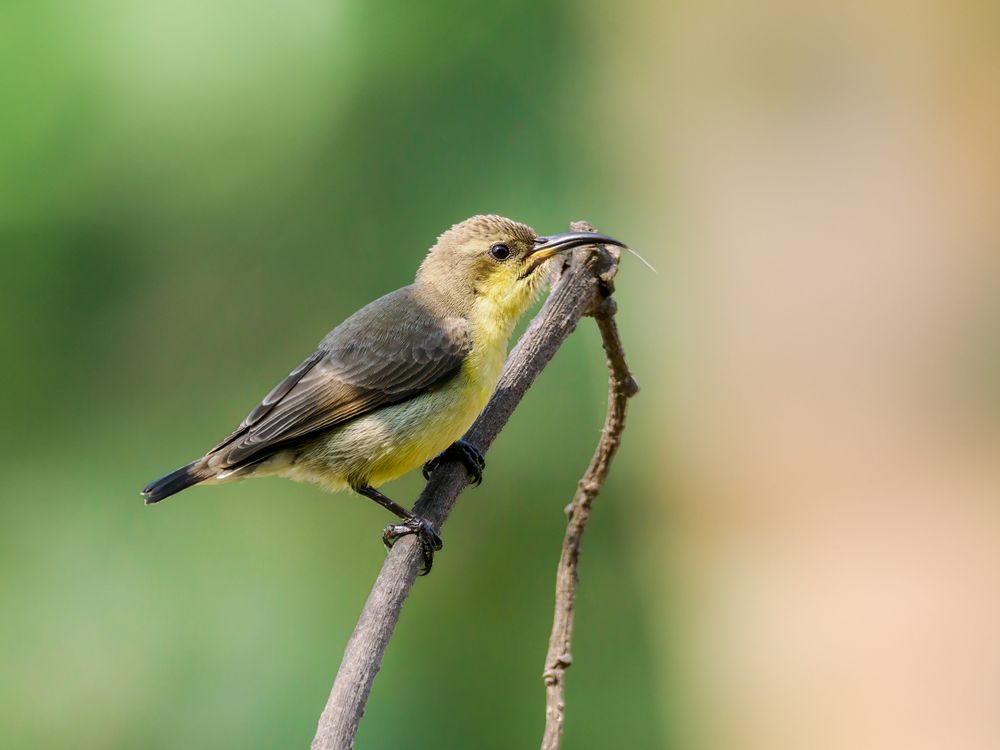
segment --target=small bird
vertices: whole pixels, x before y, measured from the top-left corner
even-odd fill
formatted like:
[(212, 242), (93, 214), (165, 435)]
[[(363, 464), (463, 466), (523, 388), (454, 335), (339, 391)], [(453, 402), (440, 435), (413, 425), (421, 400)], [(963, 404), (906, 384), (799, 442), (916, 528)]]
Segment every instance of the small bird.
[(539, 236), (527, 225), (497, 215), (481, 215), (465, 220), (442, 234), (421, 263), (414, 283), (390, 293), (363, 307), (330, 332), (307, 358), (265, 396), (231, 434), (202, 457), (149, 484), (141, 492), (147, 506), (197, 484), (213, 484), (259, 476), (278, 476), (315, 483), (331, 491), (351, 489), (383, 506), (403, 521), (384, 528), (383, 541), (388, 548), (403, 535), (416, 533), (423, 553), (422, 574), (430, 571), (434, 552), (443, 546), (435, 527), (381, 493), (377, 488), (423, 464), (425, 479), (446, 457), (463, 461), (473, 482), (479, 485), (485, 464), (479, 451), (461, 438), (485, 406), (497, 384), (514, 326), (543, 288), (546, 275), (537, 271), (555, 254), (583, 244), (624, 244), (607, 236), (589, 232), (569, 232)]

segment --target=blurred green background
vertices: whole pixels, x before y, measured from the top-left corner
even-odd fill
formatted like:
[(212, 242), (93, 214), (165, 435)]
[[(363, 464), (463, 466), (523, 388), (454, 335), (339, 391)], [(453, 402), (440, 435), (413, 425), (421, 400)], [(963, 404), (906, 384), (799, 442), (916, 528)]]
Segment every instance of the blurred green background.
[[(446, 3), (105, 1), (0, 4), (0, 249), (0, 347), (4, 360), (0, 549), (0, 746), (8, 748), (303, 748), (311, 739), (344, 645), (383, 556), (378, 535), (388, 516), (368, 501), (273, 479), (193, 491), (155, 508), (143, 508), (138, 492), (145, 483), (210, 448), (334, 325), (369, 300), (407, 283), (438, 232), (473, 213), (503, 213), (550, 232), (579, 217), (641, 246), (598, 132), (609, 120), (594, 94), (600, 52), (574, 5), (560, 2)], [(565, 505), (596, 441), (604, 413), (605, 377), (598, 336), (585, 324), (546, 370), (490, 453), (486, 483), (465, 496), (445, 531), (447, 547), (406, 608), (359, 732), (360, 747), (512, 748), (537, 743), (543, 720), (542, 668)], [(653, 676), (648, 628), (625, 507), (642, 492), (642, 441), (631, 438), (597, 507), (585, 547), (573, 670), (569, 673), (567, 747), (663, 747), (662, 701)], [(657, 345), (627, 312), (623, 337), (639, 363)], [(389, 495), (410, 503), (422, 484), (414, 475), (388, 486)], [(636, 310), (644, 304), (629, 263), (619, 288)], [(632, 413), (638, 435), (650, 418), (641, 405)]]

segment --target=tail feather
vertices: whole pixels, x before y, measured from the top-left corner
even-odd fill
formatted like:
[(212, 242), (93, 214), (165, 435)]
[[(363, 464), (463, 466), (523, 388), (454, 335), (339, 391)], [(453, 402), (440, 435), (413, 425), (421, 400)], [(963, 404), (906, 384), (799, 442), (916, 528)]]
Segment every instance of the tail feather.
[(143, 489), (141, 493), (146, 505), (154, 504), (210, 477), (213, 472), (206, 469), (203, 462), (199, 460), (178, 469), (153, 482)]

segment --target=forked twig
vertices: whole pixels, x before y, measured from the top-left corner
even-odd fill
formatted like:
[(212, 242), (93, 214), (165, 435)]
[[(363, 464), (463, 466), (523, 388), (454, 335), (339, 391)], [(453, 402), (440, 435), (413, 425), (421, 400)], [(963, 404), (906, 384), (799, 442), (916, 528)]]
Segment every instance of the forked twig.
[[(616, 304), (611, 295), (613, 289), (611, 277), (602, 280), (602, 293), (606, 296), (595, 304), (592, 314), (600, 330), (609, 372), (609, 389), (607, 413), (601, 437), (590, 463), (579, 483), (575, 495), (566, 509), (568, 521), (557, 571), (554, 615), (543, 675), (546, 691), (545, 727), (541, 746), (542, 750), (558, 750), (562, 739), (565, 716), (564, 682), (566, 669), (572, 664), (571, 645), (574, 609), (579, 572), (579, 561), (582, 539), (594, 499), (601, 489), (610, 469), (611, 462), (619, 447), (624, 426), (628, 399), (638, 392), (638, 386), (627, 366), (615, 319)], [(589, 230), (590, 226), (581, 222), (574, 224), (574, 229)]]
[[(581, 317), (589, 312), (598, 315), (617, 267), (618, 256), (596, 245), (577, 248), (553, 274), (554, 279), (551, 293), (508, 358), (496, 391), (485, 409), (464, 437), (484, 454), (505, 425), (522, 397), (562, 343), (575, 328)], [(403, 606), (415, 581), (421, 558), (418, 544), (413, 536), (406, 536), (395, 544), (382, 567), (347, 646), (327, 703), (321, 715), (312, 745), (312, 750), (348, 750), (352, 748), (371, 688)], [(441, 529), (469, 479), (462, 463), (451, 461), (437, 467), (414, 507), (414, 512)]]

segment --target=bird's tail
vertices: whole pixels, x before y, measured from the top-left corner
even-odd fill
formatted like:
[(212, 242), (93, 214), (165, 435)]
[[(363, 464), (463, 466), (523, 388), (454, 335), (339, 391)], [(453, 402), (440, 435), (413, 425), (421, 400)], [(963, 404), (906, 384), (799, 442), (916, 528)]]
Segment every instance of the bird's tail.
[(214, 471), (207, 468), (203, 459), (199, 459), (164, 476), (145, 487), (141, 493), (146, 505), (154, 504), (189, 487), (213, 476)]

